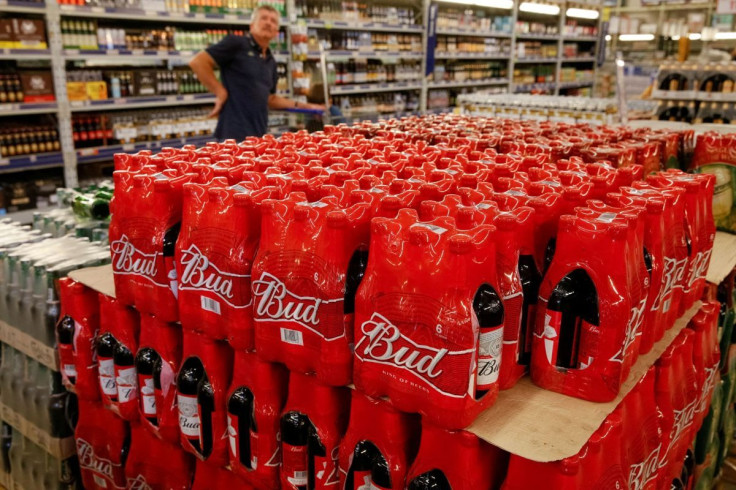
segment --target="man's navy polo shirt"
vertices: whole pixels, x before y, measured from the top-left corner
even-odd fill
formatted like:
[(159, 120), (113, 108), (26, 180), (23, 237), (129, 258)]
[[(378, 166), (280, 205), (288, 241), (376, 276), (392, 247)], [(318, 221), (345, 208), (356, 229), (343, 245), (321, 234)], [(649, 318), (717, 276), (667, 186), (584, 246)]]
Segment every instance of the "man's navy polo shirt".
[(241, 36), (229, 35), (216, 44), (205, 50), (212, 57), (220, 68), (221, 81), (228, 93), (228, 97), (220, 114), (215, 133), (217, 140), (232, 139), (241, 140), (248, 136), (262, 136), (266, 133), (268, 124), (268, 97), (275, 93), (277, 82), (276, 60), (268, 49), (265, 58), (261, 56), (261, 48), (250, 35)]

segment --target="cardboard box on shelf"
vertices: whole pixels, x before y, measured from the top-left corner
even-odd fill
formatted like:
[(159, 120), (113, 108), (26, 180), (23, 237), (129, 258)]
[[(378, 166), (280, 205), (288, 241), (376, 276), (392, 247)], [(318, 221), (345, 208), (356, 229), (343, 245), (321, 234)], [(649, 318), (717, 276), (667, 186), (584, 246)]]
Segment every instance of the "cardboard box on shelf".
[(38, 19), (20, 19), (16, 18), (12, 20), (14, 43), (16, 49), (47, 49), (48, 45), (46, 40), (45, 25), (44, 20)]
[(52, 76), (50, 71), (23, 71), (19, 73), (23, 90), (24, 98), (23, 102), (29, 103), (46, 102), (53, 102), (55, 99), (53, 81)]

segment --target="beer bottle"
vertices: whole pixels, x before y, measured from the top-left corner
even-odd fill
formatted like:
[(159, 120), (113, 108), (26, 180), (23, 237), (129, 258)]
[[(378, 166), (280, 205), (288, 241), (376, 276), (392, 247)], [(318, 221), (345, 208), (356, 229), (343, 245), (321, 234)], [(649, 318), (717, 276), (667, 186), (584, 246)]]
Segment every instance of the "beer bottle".
[[(308, 453), (308, 477), (307, 490), (318, 490), (316, 483), (316, 478), (317, 472), (324, 468), (328, 468), (332, 463), (327, 461), (327, 455), (325, 446), (321, 441), (316, 427), (310, 423), (309, 428)], [(329, 476), (328, 474), (324, 474), (322, 484)], [(321, 485), (319, 488), (323, 488)]]
[(538, 270), (532, 255), (520, 255), (518, 269), (522, 285), (523, 297), (521, 325), (519, 343), (519, 363), (525, 365), (529, 365), (531, 358), (531, 347), (534, 323), (536, 316), (536, 308), (541, 281), (542, 277)]
[(287, 481), (294, 488), (301, 490), (306, 490), (308, 481), (307, 474), (307, 453), (308, 435), (310, 422), (308, 417), (304, 414), (294, 411), (290, 411), (282, 416), (281, 421), (282, 455), (282, 471)]
[[(190, 357), (183, 364), (177, 377), (177, 402), (179, 414), (180, 428), (181, 432), (189, 442), (197, 451), (201, 452), (200, 437), (200, 420), (197, 400), (198, 390), (198, 385), (204, 374), (204, 368), (200, 360), (195, 357)], [(154, 380), (158, 377), (154, 376)]]
[(75, 325), (74, 319), (66, 314), (58, 323), (57, 328), (58, 344), (58, 348), (61, 368), (64, 375), (73, 386), (76, 381), (77, 373), (75, 361), (74, 343)]
[(202, 382), (200, 382), (197, 397), (200, 425), (200, 429), (201, 453), (205, 458), (209, 457), (213, 449), (213, 437), (212, 414), (215, 409), (214, 390), (205, 372)]
[(138, 384), (140, 391), (140, 410), (144, 417), (153, 425), (157, 425), (157, 410), (154, 383), (154, 370), (157, 360), (161, 359), (156, 351), (148, 346), (139, 350), (135, 358), (135, 363), (138, 379)]
[(255, 469), (257, 466), (256, 447), (258, 434), (254, 414), (254, 397), (252, 392), (246, 387), (239, 387), (232, 394), (228, 402), (228, 433), (231, 452), (232, 456), (244, 466), (249, 469)]
[(473, 301), (473, 308), (479, 324), (478, 359), (476, 378), (476, 399), (480, 398), (488, 392), (492, 386), (498, 379), (500, 368), (503, 337), (503, 327), (504, 313), (502, 301), (492, 286), (484, 283), (477, 291)]
[(118, 398), (118, 403), (124, 403), (135, 399), (137, 395), (137, 384), (135, 366), (135, 360), (131, 351), (122, 343), (118, 341), (114, 354), (114, 361)]
[(97, 352), (99, 379), (102, 392), (112, 401), (117, 401), (118, 394), (116, 385), (114, 361), (113, 358), (117, 344), (116, 340), (110, 332), (105, 332), (98, 338), (97, 345)]

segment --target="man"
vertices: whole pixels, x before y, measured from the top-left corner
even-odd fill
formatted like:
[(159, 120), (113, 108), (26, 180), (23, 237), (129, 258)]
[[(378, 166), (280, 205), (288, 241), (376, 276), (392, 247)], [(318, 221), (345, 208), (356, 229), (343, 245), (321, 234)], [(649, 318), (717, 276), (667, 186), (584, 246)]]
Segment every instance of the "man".
[[(324, 110), (324, 106), (293, 101), (275, 94), (277, 82), (276, 62), (269, 48), (269, 44), (279, 33), (279, 13), (273, 7), (264, 5), (257, 8), (253, 15), (249, 34), (242, 36), (228, 35), (218, 43), (199, 53), (190, 61), (189, 65), (199, 79), (216, 97), (215, 106), (209, 117), (219, 117), (215, 135), (218, 140), (231, 139), (241, 140), (248, 136), (261, 136), (267, 132), (268, 109), (277, 109), (300, 108)], [(213, 71), (219, 65), (222, 82), (218, 81)]]

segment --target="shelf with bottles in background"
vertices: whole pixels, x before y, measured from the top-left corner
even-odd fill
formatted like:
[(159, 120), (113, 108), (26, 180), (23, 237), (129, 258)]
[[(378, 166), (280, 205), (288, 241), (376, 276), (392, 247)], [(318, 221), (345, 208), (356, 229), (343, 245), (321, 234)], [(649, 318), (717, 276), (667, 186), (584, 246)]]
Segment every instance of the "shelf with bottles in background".
[(276, 0), (257, 1), (253, 0), (143, 0), (126, 0), (122, 6), (120, 1), (110, 0), (57, 0), (60, 5), (86, 7), (96, 9), (102, 8), (104, 13), (113, 13), (119, 10), (141, 10), (145, 12), (164, 12), (170, 14), (213, 14), (249, 16), (258, 5), (269, 5), (276, 9), (283, 17), (285, 13), (285, 2)]
[(75, 113), (72, 118), (73, 134), (76, 149), (80, 149), (80, 155), (86, 154), (81, 149), (111, 146), (198, 136), (210, 136), (214, 131), (217, 120), (207, 117), (211, 108), (186, 107), (184, 108), (170, 108), (133, 111), (122, 111), (109, 114), (91, 113)]

